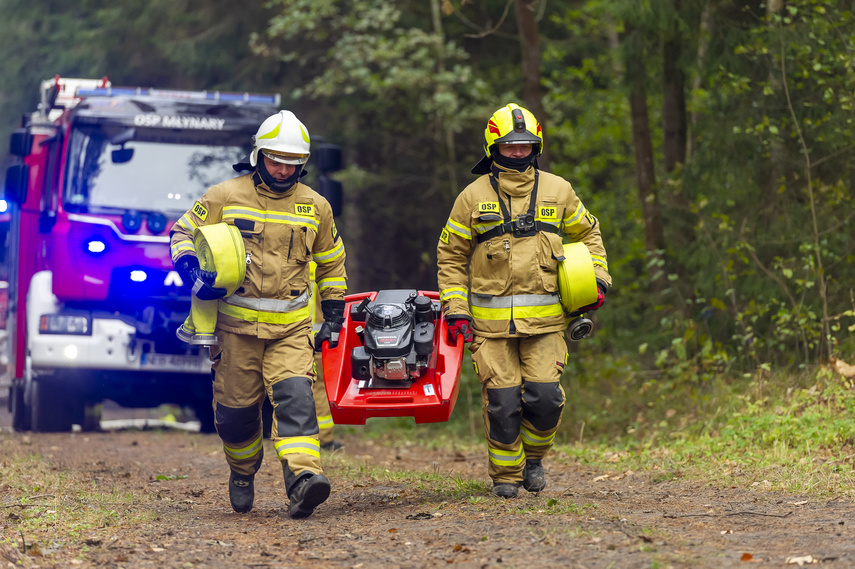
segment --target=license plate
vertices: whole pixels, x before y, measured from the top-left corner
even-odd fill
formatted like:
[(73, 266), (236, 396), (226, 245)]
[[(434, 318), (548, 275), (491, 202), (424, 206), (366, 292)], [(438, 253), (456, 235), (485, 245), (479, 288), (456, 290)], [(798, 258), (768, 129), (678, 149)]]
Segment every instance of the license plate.
[(167, 354), (143, 353), (141, 362), (142, 367), (147, 369), (170, 370), (204, 372), (206, 361), (202, 358), (194, 356)]

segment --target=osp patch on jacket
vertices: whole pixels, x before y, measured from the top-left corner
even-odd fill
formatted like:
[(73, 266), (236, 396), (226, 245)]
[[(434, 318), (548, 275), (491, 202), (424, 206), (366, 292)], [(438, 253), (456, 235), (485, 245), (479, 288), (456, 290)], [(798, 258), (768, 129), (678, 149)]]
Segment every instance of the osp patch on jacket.
[(208, 213), (207, 209), (203, 206), (197, 201), (194, 205), (192, 209), (193, 213), (203, 221), (205, 221), (207, 217)]
[(539, 206), (537, 212), (537, 218), (541, 220), (558, 221), (559, 217), (557, 205), (547, 205), (545, 206)]
[(478, 213), (497, 213), (500, 211), (499, 202), (478, 202)]
[(308, 217), (315, 217), (315, 208), (314, 204), (308, 204), (296, 203), (295, 206), (295, 214), (299, 216)]

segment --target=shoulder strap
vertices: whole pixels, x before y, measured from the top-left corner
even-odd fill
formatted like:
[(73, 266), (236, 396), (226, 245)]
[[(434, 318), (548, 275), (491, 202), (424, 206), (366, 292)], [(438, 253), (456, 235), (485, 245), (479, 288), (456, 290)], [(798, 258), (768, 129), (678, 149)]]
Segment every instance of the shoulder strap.
[(490, 174), (490, 182), (497, 195), (503, 216), (503, 223), (496, 227), (482, 234), (477, 235), (476, 240), (478, 244), (495, 237), (507, 233), (512, 233), (515, 238), (533, 236), (539, 231), (560, 234), (558, 227), (535, 220), (535, 211), (539, 179), (539, 172), (535, 168), (534, 173), (535, 178), (528, 211), (512, 220), (510, 213), (502, 200), (497, 181), (494, 176)]

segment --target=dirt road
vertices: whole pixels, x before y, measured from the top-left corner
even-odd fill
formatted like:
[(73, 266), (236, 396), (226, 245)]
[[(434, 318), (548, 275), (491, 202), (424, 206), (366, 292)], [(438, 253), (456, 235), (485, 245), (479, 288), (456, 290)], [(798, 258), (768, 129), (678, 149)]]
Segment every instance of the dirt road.
[[(855, 506), (848, 501), (814, 499), (765, 491), (762, 484), (752, 487), (735, 477), (731, 486), (723, 487), (623, 471), (594, 471), (558, 452), (548, 463), (548, 488), (537, 497), (522, 491), (520, 498), (506, 501), (489, 495), (481, 445), (432, 450), (400, 440), (368, 441), (346, 436), (344, 450), (323, 456), (334, 492), (312, 517), (299, 521), (289, 519), (281, 471), (270, 446), (257, 479), (256, 506), (250, 514), (232, 513), (226, 494), (227, 471), (217, 436), (175, 431), (137, 431), (66, 434), (20, 434), (0, 431), (0, 525), (3, 531), (0, 558), (18, 567), (158, 567), (426, 568), (439, 566), (524, 568), (543, 567), (581, 568), (750, 567), (750, 561), (768, 566), (795, 566), (813, 561), (834, 567), (855, 567)], [(26, 457), (39, 455), (70, 490), (38, 497), (46, 483), (14, 471)], [(58, 536), (56, 516), (77, 514), (94, 507), (112, 510), (110, 518)], [(94, 492), (115, 496), (116, 504), (104, 503)]]

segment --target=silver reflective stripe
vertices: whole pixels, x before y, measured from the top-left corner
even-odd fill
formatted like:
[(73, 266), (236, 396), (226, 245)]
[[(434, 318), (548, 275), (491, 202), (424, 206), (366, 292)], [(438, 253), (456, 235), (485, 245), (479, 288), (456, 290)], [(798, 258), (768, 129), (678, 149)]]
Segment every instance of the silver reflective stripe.
[(221, 299), (226, 303), (234, 306), (251, 309), (262, 312), (279, 313), (285, 313), (300, 309), (308, 306), (309, 300), (309, 293), (306, 291), (294, 300), (284, 300), (260, 298), (249, 298), (237, 296), (231, 296)]
[(559, 294), (533, 295), (487, 296), (473, 293), (470, 299), (471, 306), (486, 308), (506, 308), (528, 306), (548, 306), (559, 302)]

